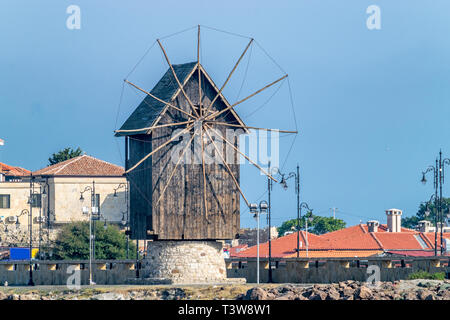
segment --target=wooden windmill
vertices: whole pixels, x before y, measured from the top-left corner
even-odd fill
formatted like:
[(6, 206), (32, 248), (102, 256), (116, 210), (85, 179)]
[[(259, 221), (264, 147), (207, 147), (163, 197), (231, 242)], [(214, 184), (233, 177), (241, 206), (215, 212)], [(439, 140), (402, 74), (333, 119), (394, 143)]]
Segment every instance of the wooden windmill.
[[(120, 129), (115, 131), (115, 136), (125, 136), (126, 174), (130, 184), (130, 235), (132, 239), (177, 240), (200, 240), (233, 239), (238, 234), (240, 219), (240, 196), (249, 204), (240, 187), (240, 168), (237, 160), (240, 154), (270, 178), (276, 181), (272, 176), (239, 150), (239, 137), (234, 137), (232, 142), (226, 136), (226, 128), (234, 128), (264, 130), (273, 130), (246, 126), (233, 108), (284, 79), (287, 74), (234, 104), (230, 104), (221, 93), (252, 43), (251, 39), (226, 79), (225, 83), (219, 88), (201, 65), (199, 57), (200, 31), (199, 25), (198, 34), (197, 61), (178, 65), (172, 65), (161, 42), (157, 40), (169, 67), (167, 71), (150, 92), (127, 80), (124, 81), (147, 95)], [(196, 164), (185, 164), (182, 160), (185, 153), (192, 147), (192, 142), (199, 137), (200, 147), (193, 156), (201, 160)], [(173, 149), (180, 143), (180, 137), (188, 135), (189, 142), (181, 149), (178, 161), (171, 159)], [(205, 152), (206, 148), (213, 149), (220, 163), (205, 163)], [(225, 145), (232, 149), (233, 155), (231, 161), (224, 154)], [(224, 140), (224, 144), (219, 144), (212, 138), (212, 134)], [(296, 131), (279, 131), (293, 133)]]

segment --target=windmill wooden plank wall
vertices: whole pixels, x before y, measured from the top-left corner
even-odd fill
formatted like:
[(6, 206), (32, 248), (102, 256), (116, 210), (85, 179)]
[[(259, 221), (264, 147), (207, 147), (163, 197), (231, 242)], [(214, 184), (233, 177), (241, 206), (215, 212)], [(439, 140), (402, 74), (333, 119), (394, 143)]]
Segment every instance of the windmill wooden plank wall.
[[(231, 176), (223, 164), (205, 164), (206, 180), (207, 210), (205, 214), (204, 196), (203, 192), (204, 182), (201, 160), (193, 164), (180, 164), (169, 181), (170, 176), (176, 164), (170, 157), (180, 141), (177, 139), (159, 150), (128, 174), (130, 185), (130, 227), (132, 239), (186, 240), (199, 239), (232, 239), (237, 235), (240, 221), (240, 193)], [(188, 120), (186, 114), (165, 106), (147, 96), (120, 129), (139, 129), (157, 122), (158, 125), (169, 124)], [(131, 167), (170, 138), (177, 127), (172, 126), (153, 129), (150, 135), (145, 132), (126, 134), (116, 134), (117, 136), (126, 135), (128, 141), (127, 168)], [(175, 80), (169, 69), (164, 76), (151, 92), (186, 112), (191, 113), (192, 109), (183, 94), (179, 93)], [(199, 106), (199, 91), (198, 82), (199, 70), (196, 63), (173, 66), (178, 78), (184, 85), (184, 89), (193, 104)], [(208, 107), (218, 92), (209, 76), (201, 70), (202, 98), (202, 106)], [(220, 121), (235, 124), (243, 123), (233, 111), (222, 113)], [(228, 165), (238, 182), (240, 173), (237, 153), (233, 151), (234, 162)], [(218, 98), (211, 111), (223, 110), (229, 105), (224, 99)], [(215, 126), (215, 130), (220, 131), (221, 135), (226, 136), (224, 126)], [(167, 188), (159, 202), (160, 195), (168, 182)], [(238, 137), (233, 143), (238, 146)], [(223, 143), (216, 146), (224, 147)]]

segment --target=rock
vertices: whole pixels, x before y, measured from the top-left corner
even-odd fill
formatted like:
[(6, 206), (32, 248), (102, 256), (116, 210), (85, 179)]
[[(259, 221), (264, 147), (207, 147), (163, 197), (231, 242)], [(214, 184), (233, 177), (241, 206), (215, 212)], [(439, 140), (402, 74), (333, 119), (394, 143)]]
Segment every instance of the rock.
[(354, 296), (355, 291), (356, 290), (350, 287), (346, 287), (342, 290), (342, 294), (345, 296)]
[(314, 289), (313, 288), (313, 293), (310, 295), (309, 300), (326, 300), (326, 299), (328, 295), (326, 292), (320, 290)]
[(247, 300), (267, 300), (267, 292), (263, 289), (259, 287), (255, 287), (250, 289), (249, 289), (246, 294), (244, 299)]
[(417, 299), (417, 295), (413, 292), (407, 292), (406, 294), (405, 292), (404, 299), (405, 300), (415, 300)]
[(365, 286), (362, 286), (356, 290), (355, 294), (355, 298), (364, 299), (364, 300), (368, 299), (372, 297), (372, 290)]
[(8, 295), (0, 291), (0, 300), (7, 300), (8, 299)]
[(107, 292), (105, 293), (97, 294), (91, 297), (90, 299), (93, 300), (124, 300), (124, 296), (121, 294), (113, 292)]
[(424, 289), (418, 291), (418, 296), (420, 300), (435, 300), (435, 298), (433, 294), (430, 290)]
[(340, 300), (340, 296), (339, 292), (335, 291), (330, 291), (327, 296), (326, 300)]

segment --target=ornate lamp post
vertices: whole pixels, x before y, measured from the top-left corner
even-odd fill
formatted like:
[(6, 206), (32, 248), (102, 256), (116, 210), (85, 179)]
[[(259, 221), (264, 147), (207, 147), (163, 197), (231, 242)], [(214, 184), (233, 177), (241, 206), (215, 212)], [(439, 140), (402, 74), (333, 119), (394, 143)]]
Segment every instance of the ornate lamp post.
[(83, 214), (88, 214), (89, 216), (89, 284), (91, 285), (95, 285), (92, 278), (92, 272), (93, 246), (92, 225), (92, 215), (94, 212), (96, 207), (95, 200), (95, 183), (93, 180), (92, 186), (86, 186), (84, 190), (80, 192), (80, 202), (83, 203), (84, 199), (83, 194), (88, 191), (90, 191), (91, 195), (91, 208), (83, 207)]
[[(260, 214), (264, 214), (268, 212), (268, 207), (269, 207), (267, 202), (263, 200), (263, 201), (260, 202), (259, 206), (255, 203), (250, 204), (250, 213), (252, 213), (257, 221), (257, 284), (259, 284), (260, 280), (260, 271), (259, 273), (260, 266), (259, 262), (260, 254), (259, 250), (260, 244), (259, 238), (260, 230)], [(270, 233), (270, 229), (269, 228), (269, 233)], [(270, 238), (270, 234), (269, 235)]]
[(291, 178), (295, 177), (295, 183), (296, 185), (295, 190), (297, 197), (297, 257), (299, 257), (299, 245), (300, 237), (299, 239), (300, 225), (301, 212), (300, 205), (300, 183), (299, 166), (297, 163), (297, 170), (295, 174), (295, 172), (291, 172), (287, 175), (282, 173), (281, 172), (279, 168), (274, 168), (276, 173), (277, 173), (281, 176), (281, 180), (280, 183), (284, 190), (288, 189), (287, 181)]
[[(30, 234), (29, 241), (29, 250), (30, 254), (29, 267), (29, 280), (28, 285), (30, 286), (34, 286), (33, 278), (33, 274), (32, 253), (32, 211), (27, 209), (23, 209), (20, 214), (16, 216), (17, 220), (16, 221), (16, 227), (17, 229), (20, 225), (19, 218), (23, 215), (28, 215), (28, 222), (29, 236)], [(30, 199), (30, 210), (32, 206), (31, 199), (30, 197)]]
[[(308, 251), (309, 247), (308, 236), (308, 222), (312, 222), (313, 218), (311, 215), (309, 216), (307, 216), (305, 220), (306, 226), (306, 254), (307, 258), (309, 254)], [(312, 209), (310, 209), (307, 203), (303, 202), (300, 205), (300, 212), (302, 208), (304, 208), (309, 211), (307, 212), (312, 212)], [(299, 252), (299, 244), (297, 241), (297, 252)]]
[[(438, 172), (439, 164), (437, 158), (435, 166), (429, 166), (426, 170), (422, 172), (422, 177), (421, 182), (425, 185), (427, 181), (426, 177), (427, 173), (433, 172), (433, 185), (435, 193), (434, 192), (435, 205), (436, 210), (437, 208), (438, 206)], [(438, 211), (437, 209), (436, 211), (435, 216), (435, 246), (434, 255), (437, 256), (437, 240), (438, 224), (437, 226), (438, 218)]]
[(122, 188), (125, 188), (125, 195), (126, 211), (122, 213), (122, 218), (121, 222), (122, 226), (126, 228), (125, 232), (127, 241), (127, 260), (129, 257), (129, 234), (127, 230), (129, 226), (128, 221), (129, 223), (129, 218), (128, 191), (128, 183), (120, 183), (115, 189), (114, 187), (114, 192), (113, 196), (118, 198), (117, 191), (118, 190)]
[(442, 159), (442, 152), (440, 149), (439, 156), (439, 182), (440, 190), (439, 205), (440, 227), (440, 247), (441, 255), (445, 254), (444, 253), (444, 248), (443, 242), (444, 240), (443, 235), (444, 217), (443, 208), (443, 203), (442, 188), (444, 183), (445, 171), (444, 169), (445, 165), (450, 165), (450, 159), (448, 158)]

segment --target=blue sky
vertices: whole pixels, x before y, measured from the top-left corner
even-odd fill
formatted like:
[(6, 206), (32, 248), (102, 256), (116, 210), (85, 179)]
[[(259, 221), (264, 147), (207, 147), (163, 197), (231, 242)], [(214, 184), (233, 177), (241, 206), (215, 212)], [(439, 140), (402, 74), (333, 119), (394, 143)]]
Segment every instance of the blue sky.
[[(0, 161), (34, 170), (44, 167), (50, 154), (66, 146), (80, 147), (89, 154), (114, 163), (123, 164), (123, 142), (113, 137), (113, 132), (140, 98), (127, 88), (124, 94), (124, 104), (118, 107), (123, 80), (155, 39), (199, 24), (254, 37), (289, 75), (299, 132), (293, 150), (287, 159), (284, 171), (293, 171), (298, 162), (301, 167), (301, 198), (320, 215), (330, 215), (330, 206), (339, 208), (337, 215), (351, 225), (371, 219), (385, 220), (384, 210), (393, 207), (404, 210), (406, 216), (414, 215), (420, 202), (430, 198), (432, 185), (420, 185), (421, 171), (433, 162), (441, 147), (445, 156), (450, 156), (449, 126), (450, 80), (449, 1), (392, 1), (366, 0), (328, 1), (188, 1), (126, 1), (119, 4), (101, 0), (41, 1), (1, 0), (0, 5), (0, 95), (1, 117), (0, 135), (7, 143), (0, 148)], [(205, 30), (202, 58), (216, 82), (221, 84), (245, 45), (247, 39)], [(255, 115), (243, 119), (250, 125), (295, 129), (286, 83), (278, 95)], [(260, 85), (276, 79), (280, 72), (255, 46), (242, 97)], [(195, 31), (166, 39), (167, 49), (173, 64), (195, 59)], [(153, 49), (133, 75), (135, 81), (149, 89), (166, 68), (159, 53)], [(296, 215), (293, 182), (287, 192), (275, 185), (273, 193), (273, 220), (275, 225)], [(245, 164), (242, 168), (241, 185), (248, 199), (254, 202), (265, 192), (266, 180), (253, 168)], [(72, 3), (81, 7), (81, 30), (66, 29), (67, 7)], [(381, 30), (368, 30), (366, 8), (374, 3), (381, 8)], [(244, 69), (239, 69), (226, 94), (233, 102), (244, 75)], [(255, 226), (254, 222), (246, 210), (242, 210), (241, 226)], [(281, 147), (282, 162), (292, 142), (292, 137), (284, 137)], [(258, 104), (250, 101), (237, 111), (244, 115)], [(444, 186), (445, 196), (450, 190)]]

